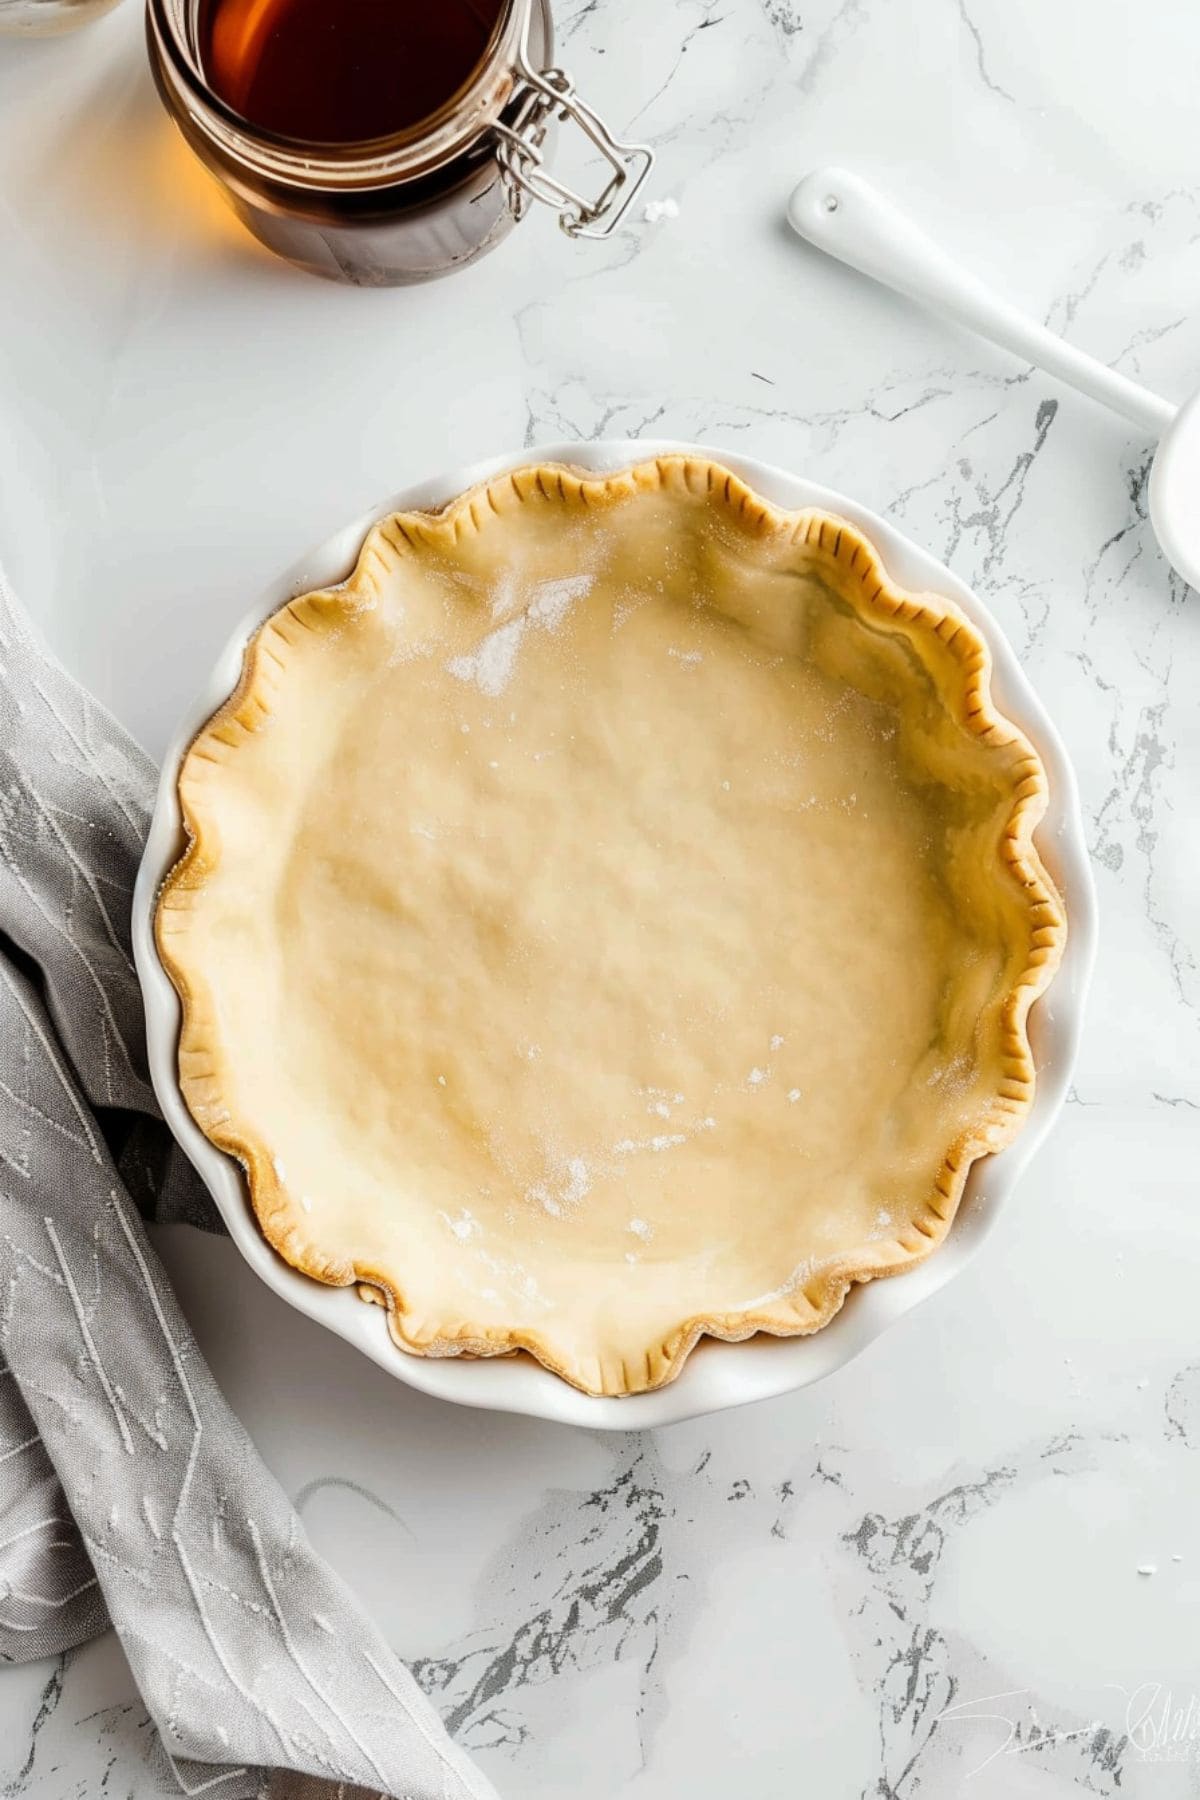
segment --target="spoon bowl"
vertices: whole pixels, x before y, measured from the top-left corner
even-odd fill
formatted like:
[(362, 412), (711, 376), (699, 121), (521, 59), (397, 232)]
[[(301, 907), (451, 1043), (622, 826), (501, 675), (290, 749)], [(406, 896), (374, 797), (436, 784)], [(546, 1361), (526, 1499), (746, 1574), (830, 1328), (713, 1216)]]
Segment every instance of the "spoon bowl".
[(1162, 551), (1179, 575), (1193, 588), (1200, 589), (1200, 447), (1200, 394), (1194, 396), (1179, 408), (1161, 440), (1152, 467), (1149, 488), (1149, 512)]

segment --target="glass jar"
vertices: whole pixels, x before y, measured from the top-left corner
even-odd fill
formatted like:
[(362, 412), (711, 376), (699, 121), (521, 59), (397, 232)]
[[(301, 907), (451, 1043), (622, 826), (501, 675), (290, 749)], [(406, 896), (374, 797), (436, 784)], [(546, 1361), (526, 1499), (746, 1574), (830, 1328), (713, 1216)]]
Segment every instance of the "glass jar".
[(50, 36), (68, 32), (111, 10), (118, 0), (0, 0), (0, 32), (36, 36)]
[[(574, 237), (606, 237), (625, 216), (649, 172), (654, 153), (646, 146), (619, 143), (575, 91), (570, 75), (550, 65), (553, 43), (549, 0), (505, 0), (484, 56), (462, 87), (439, 110), (406, 131), (368, 143), (327, 145), (278, 135), (250, 124), (218, 97), (206, 78), (199, 48), (200, 0), (147, 0), (147, 34), (152, 66), (161, 97), (192, 150), (215, 177), (246, 226), (269, 248), (311, 272), (360, 285), (399, 285), (440, 276), (479, 258), (507, 235), (535, 201), (553, 206), (565, 232)], [(555, 121), (571, 121), (604, 159), (603, 187), (589, 199), (557, 179), (546, 165), (546, 151)]]

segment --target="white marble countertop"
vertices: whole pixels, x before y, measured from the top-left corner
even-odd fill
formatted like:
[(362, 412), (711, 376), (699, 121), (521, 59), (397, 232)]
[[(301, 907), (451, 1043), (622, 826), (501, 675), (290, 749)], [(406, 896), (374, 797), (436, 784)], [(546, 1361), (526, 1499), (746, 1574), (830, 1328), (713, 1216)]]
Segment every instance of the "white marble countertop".
[[(227, 1243), (164, 1232), (162, 1248), (217, 1375), (328, 1556), (362, 1595), (503, 1793), (529, 1800), (831, 1796), (1194, 1796), (1200, 1786), (1200, 1511), (1200, 1225), (1200, 969), (1197, 965), (1200, 602), (1168, 574), (1145, 519), (1149, 448), (1118, 422), (802, 249), (781, 224), (787, 188), (809, 165), (838, 159), (882, 180), (1011, 296), (1121, 368), (1181, 398), (1200, 374), (1200, 11), (1153, 0), (1132, 19), (1121, 0), (672, 0), (558, 0), (564, 59), (619, 126), (632, 120), (660, 149), (656, 193), (677, 198), (679, 215), (600, 246), (572, 245), (536, 218), (490, 260), (444, 283), (405, 292), (342, 291), (274, 264), (228, 221), (161, 116), (145, 66), (135, 0), (71, 40), (0, 46), (0, 543), (12, 577), (65, 659), (155, 753), (247, 600), (301, 549), (403, 482), (519, 442), (644, 431), (739, 447), (859, 496), (951, 563), (994, 608), (1063, 729), (1081, 778), (1104, 915), (1100, 963), (1074, 1101), (976, 1265), (839, 1376), (796, 1397), (644, 1437), (607, 1437), (436, 1405), (395, 1382), (264, 1292)], [(174, 1791), (112, 1639), (0, 1680), (0, 1789), (45, 1800)]]

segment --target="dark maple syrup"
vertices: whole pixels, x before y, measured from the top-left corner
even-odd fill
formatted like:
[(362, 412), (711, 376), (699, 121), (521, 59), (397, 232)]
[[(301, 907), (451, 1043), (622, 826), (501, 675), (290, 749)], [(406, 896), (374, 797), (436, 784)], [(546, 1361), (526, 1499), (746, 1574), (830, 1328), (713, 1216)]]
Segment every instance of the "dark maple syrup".
[(199, 48), (205, 75), (215, 93), (252, 125), (281, 136), (324, 144), (353, 144), (403, 133), (433, 115), (464, 85), (483, 59), (507, 0), (202, 0), (199, 16)]

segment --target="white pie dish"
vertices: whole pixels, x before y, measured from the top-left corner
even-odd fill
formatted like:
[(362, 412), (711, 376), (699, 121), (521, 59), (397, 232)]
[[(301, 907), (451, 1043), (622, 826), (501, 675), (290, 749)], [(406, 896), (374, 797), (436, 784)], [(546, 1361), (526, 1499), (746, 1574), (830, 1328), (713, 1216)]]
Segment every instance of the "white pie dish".
[(529, 462), (563, 462), (601, 472), (650, 456), (692, 450), (678, 444), (613, 442), (534, 449), (457, 471), (394, 496), (312, 552), (269, 589), (235, 633), (169, 749), (135, 895), (133, 945), (146, 1002), (150, 1071), (165, 1117), (212, 1193), (234, 1240), (269, 1286), (411, 1385), (454, 1401), (611, 1430), (659, 1425), (802, 1387), (845, 1363), (892, 1321), (957, 1273), (981, 1241), (1065, 1097), (1081, 1028), (1083, 1002), (1094, 950), (1094, 899), (1074, 778), (1053, 728), (988, 611), (947, 570), (876, 517), (841, 496), (745, 457), (718, 454), (720, 460), (768, 499), (788, 510), (815, 506), (851, 519), (879, 547), (892, 578), (908, 588), (934, 590), (955, 600), (990, 644), (996, 704), (1039, 748), (1049, 779), (1052, 802), (1038, 838), (1041, 851), (1065, 897), (1072, 931), (1051, 1004), (1035, 1009), (1030, 1034), (1039, 1074), (1038, 1095), (1021, 1136), (1010, 1149), (975, 1165), (952, 1234), (936, 1255), (901, 1278), (855, 1288), (839, 1315), (814, 1337), (701, 1344), (676, 1381), (666, 1388), (618, 1399), (594, 1398), (578, 1391), (526, 1358), (477, 1361), (415, 1357), (396, 1348), (379, 1309), (364, 1307), (352, 1290), (326, 1287), (288, 1267), (267, 1244), (253, 1218), (238, 1165), (207, 1141), (186, 1109), (175, 1074), (180, 1005), (155, 948), (153, 918), (159, 886), (183, 847), (177, 788), (178, 767), (189, 742), (237, 684), (245, 642), (266, 617), (298, 593), (339, 582), (348, 572), (371, 523), (390, 512), (436, 506), (471, 486)]

